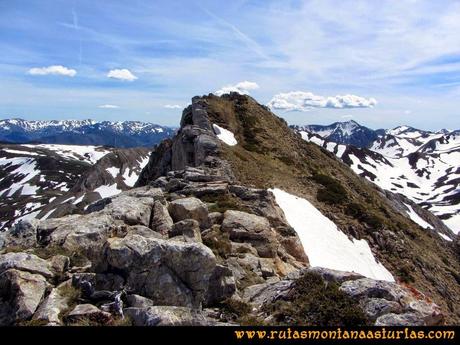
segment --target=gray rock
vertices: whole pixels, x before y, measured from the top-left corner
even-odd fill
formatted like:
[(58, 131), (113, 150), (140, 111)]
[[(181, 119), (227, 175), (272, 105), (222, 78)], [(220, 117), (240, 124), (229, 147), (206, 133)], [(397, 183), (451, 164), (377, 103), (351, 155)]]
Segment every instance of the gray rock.
[(0, 304), (4, 304), (0, 309), (8, 309), (14, 317), (13, 316), (14, 321), (20, 321), (29, 319), (34, 313), (42, 300), (49, 285), (44, 277), (38, 274), (34, 274), (13, 269), (9, 269), (0, 274)]
[(197, 221), (201, 224), (207, 222), (208, 214), (208, 210), (206, 205), (199, 199), (192, 197), (184, 198), (175, 200), (169, 203), (169, 211), (174, 222), (176, 222), (187, 219), (193, 219)]
[(214, 255), (209, 248), (199, 243), (184, 243), (154, 239), (148, 239), (135, 235), (129, 235), (122, 239), (116, 238), (109, 239), (106, 251), (106, 261), (113, 267), (122, 271), (127, 277), (127, 287), (135, 293), (150, 298), (156, 303), (183, 306), (198, 306), (203, 299), (209, 284), (209, 280), (214, 270), (216, 264)]
[(187, 219), (178, 222), (174, 224), (170, 233), (170, 237), (178, 236), (183, 235), (186, 242), (202, 242), (201, 233), (200, 229), (199, 224), (196, 220), (191, 219)]
[(210, 324), (202, 313), (192, 309), (184, 307), (170, 306), (152, 306), (154, 307), (142, 308), (128, 308), (124, 309), (124, 314), (132, 319), (134, 326), (204, 326)]
[(217, 224), (221, 224), (223, 220), (223, 214), (219, 212), (210, 212), (208, 215), (209, 226), (211, 226)]
[(410, 312), (414, 312), (421, 316), (425, 324), (429, 326), (438, 325), (442, 324), (444, 319), (444, 315), (441, 310), (436, 304), (422, 300), (413, 300), (405, 305), (405, 309)]
[(247, 242), (252, 244), (256, 249), (260, 257), (267, 257), (272, 258), (276, 256), (278, 247), (276, 239), (276, 235), (266, 218), (244, 212), (232, 210), (227, 210), (224, 214), (224, 219), (222, 223), (222, 231), (228, 232), (231, 240), (237, 242)]
[(70, 302), (69, 297), (64, 295), (62, 291), (67, 286), (71, 286), (71, 282), (70, 280), (63, 283), (59, 286), (57, 288), (53, 288), (50, 293), (40, 305), (33, 317), (33, 320), (37, 320), (46, 322), (50, 326), (62, 325), (62, 321), (59, 316), (64, 311), (69, 308), (69, 304)]
[(1, 273), (9, 269), (15, 269), (28, 272), (35, 274), (36, 273), (41, 275), (47, 278), (52, 278), (54, 274), (51, 269), (51, 266), (49, 262), (35, 255), (22, 252), (11, 252), (6, 254), (0, 255), (0, 273)]
[(34, 247), (37, 243), (37, 224), (39, 221), (35, 219), (32, 219), (27, 221), (21, 221), (9, 230), (2, 234), (3, 244), (0, 244), (0, 248), (5, 247), (14, 247), (29, 248)]
[(426, 325), (422, 317), (415, 313), (410, 313), (398, 314), (390, 313), (381, 316), (375, 321), (375, 326), (424, 326)]
[(394, 283), (379, 280), (375, 280), (368, 278), (363, 278), (350, 281), (346, 281), (340, 286), (340, 290), (341, 290), (353, 298), (359, 299), (366, 298), (382, 298), (391, 301), (398, 301), (403, 298), (406, 294), (402, 287)]
[(370, 320), (375, 321), (379, 317), (385, 314), (393, 313), (400, 314), (403, 310), (402, 306), (397, 302), (393, 301), (389, 301), (385, 299), (379, 298), (369, 298), (371, 299), (366, 299), (362, 302), (363, 310)]
[(268, 303), (272, 303), (279, 299), (281, 299), (288, 295), (291, 290), (293, 286), (294, 280), (282, 280), (275, 282), (269, 282), (250, 286), (246, 288), (243, 292), (243, 299), (257, 306), (261, 306)]
[(364, 278), (363, 276), (357, 273), (353, 272), (347, 272), (330, 269), (319, 267), (313, 267), (315, 268), (310, 268), (307, 270), (320, 275), (321, 275), (323, 279), (329, 282), (335, 282), (341, 284), (346, 281), (351, 281), (359, 279)]
[(146, 308), (150, 307), (154, 305), (154, 303), (152, 300), (142, 296), (134, 294), (132, 294), (126, 296), (127, 303), (129, 307), (134, 308)]
[(129, 225), (143, 225), (148, 227), (150, 223), (151, 214), (154, 202), (153, 198), (146, 196), (141, 197), (127, 193), (123, 193), (112, 199), (112, 203), (107, 206), (103, 211), (105, 213), (110, 215), (114, 219), (120, 220)]
[(95, 306), (91, 304), (78, 304), (65, 318), (65, 322), (70, 324), (85, 321), (90, 321), (99, 324), (107, 324), (112, 321), (112, 317), (110, 313), (101, 310)]
[(62, 273), (68, 270), (70, 265), (70, 261), (69, 257), (62, 255), (55, 255), (49, 260), (50, 262), (51, 267), (53, 271), (58, 273)]
[(169, 214), (167, 207), (159, 201), (155, 201), (154, 205), (153, 210), (152, 224), (151, 225), (154, 230), (162, 234), (162, 235), (166, 235), (170, 232), (173, 225), (173, 221)]
[(236, 291), (236, 284), (235, 279), (232, 272), (229, 268), (222, 265), (216, 265), (215, 269), (209, 281), (209, 287), (207, 291), (205, 302), (205, 306), (210, 306), (215, 305), (233, 296)]
[(134, 226), (129, 226), (127, 229), (127, 233), (140, 235), (140, 236), (148, 238), (164, 238), (164, 236), (160, 233), (153, 230), (148, 227), (141, 225), (136, 225)]
[(182, 189), (182, 193), (186, 195), (193, 195), (197, 197), (208, 196), (214, 196), (225, 195), (228, 190), (228, 183), (223, 183), (215, 182), (213, 183), (209, 183), (194, 185), (189, 185)]

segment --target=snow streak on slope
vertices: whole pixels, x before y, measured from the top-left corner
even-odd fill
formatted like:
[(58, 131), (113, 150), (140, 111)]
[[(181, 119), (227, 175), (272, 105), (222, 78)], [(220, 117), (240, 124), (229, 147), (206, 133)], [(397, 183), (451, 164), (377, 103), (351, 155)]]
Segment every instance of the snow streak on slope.
[[(314, 143), (326, 149), (334, 154), (353, 169), (356, 173), (366, 178), (383, 189), (404, 195), (419, 205), (441, 218), (448, 227), (457, 234), (460, 230), (460, 132), (451, 132), (447, 134), (421, 132), (413, 129), (403, 128), (398, 131), (393, 130), (391, 139), (388, 134), (384, 139), (378, 139), (385, 144), (374, 151), (362, 148), (330, 142), (319, 136), (305, 131), (300, 132), (303, 139)], [(374, 150), (376, 142), (371, 146)]]
[(96, 162), (111, 151), (100, 146), (82, 145), (67, 145), (47, 144), (43, 144), (35, 145), (27, 144), (20, 146), (37, 149), (41, 148), (49, 150), (54, 152), (60, 156), (64, 158), (75, 160), (85, 161), (91, 164), (97, 163)]
[(216, 135), (219, 139), (228, 145), (231, 146), (237, 145), (237, 141), (232, 132), (215, 124), (213, 124), (213, 128)]
[(269, 189), (275, 196), (276, 201), (283, 211), (289, 224), (295, 229), (301, 241), (312, 267), (322, 267), (344, 271), (356, 272), (370, 278), (381, 280), (394, 281), (392, 274), (380, 263), (376, 261), (367, 242), (364, 239), (360, 240), (355, 239), (351, 240), (341, 231), (337, 227), (333, 222), (326, 217), (308, 201), (290, 194), (279, 189)]

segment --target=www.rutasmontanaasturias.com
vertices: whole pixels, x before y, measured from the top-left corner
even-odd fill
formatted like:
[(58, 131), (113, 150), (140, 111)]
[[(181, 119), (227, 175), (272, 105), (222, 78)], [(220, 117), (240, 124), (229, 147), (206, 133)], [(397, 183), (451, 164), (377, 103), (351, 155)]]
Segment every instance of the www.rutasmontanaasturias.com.
[(329, 339), (344, 340), (366, 340), (370, 339), (383, 340), (404, 340), (427, 339), (455, 339), (457, 333), (452, 329), (440, 329), (434, 330), (411, 328), (407, 327), (402, 329), (393, 329), (379, 328), (374, 330), (370, 329), (364, 330), (348, 330), (339, 327), (335, 330), (294, 330), (290, 328), (273, 330), (234, 330), (235, 339), (246, 340), (250, 339), (289, 340), (301, 339), (310, 340), (325, 340)]

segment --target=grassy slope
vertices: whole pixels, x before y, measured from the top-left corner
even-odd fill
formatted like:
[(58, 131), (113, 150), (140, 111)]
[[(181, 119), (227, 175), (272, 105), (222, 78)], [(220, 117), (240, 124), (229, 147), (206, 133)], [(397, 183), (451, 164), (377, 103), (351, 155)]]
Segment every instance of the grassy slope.
[[(249, 97), (232, 94), (221, 98), (211, 95), (206, 97), (209, 105), (208, 113), (212, 121), (234, 132), (239, 144), (232, 147), (224, 145), (223, 155), (231, 164), (238, 180), (245, 184), (261, 188), (277, 187), (307, 199), (338, 225), (341, 230), (353, 237), (366, 239), (374, 250), (379, 260), (400, 280), (408, 283), (419, 289), (449, 312), (448, 321), (455, 323), (460, 322), (460, 268), (453, 249), (438, 237), (423, 229), (393, 209), (375, 186), (355, 174), (351, 169), (325, 150), (313, 144), (306, 142), (289, 129), (285, 121), (279, 118)], [(329, 179), (346, 192), (344, 200), (334, 200), (334, 189), (327, 183)]]

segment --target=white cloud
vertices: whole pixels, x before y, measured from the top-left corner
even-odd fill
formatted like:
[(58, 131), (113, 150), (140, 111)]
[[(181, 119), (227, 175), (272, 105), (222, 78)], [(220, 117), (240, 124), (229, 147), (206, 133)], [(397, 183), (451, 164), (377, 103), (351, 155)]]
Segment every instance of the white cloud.
[(316, 108), (332, 108), (336, 109), (353, 108), (371, 108), (377, 104), (377, 101), (373, 98), (366, 98), (354, 95), (339, 95), (331, 97), (327, 97), (316, 95), (310, 92), (296, 91), (285, 93), (280, 93), (274, 96), (267, 104), (270, 108), (278, 110), (295, 111), (307, 111)]
[(120, 108), (119, 106), (110, 104), (104, 104), (106, 105), (102, 105), (98, 106), (98, 108), (107, 109), (115, 109)]
[(353, 117), (353, 115), (344, 115), (342, 116), (341, 117), (341, 118), (348, 119), (354, 118)]
[(29, 69), (28, 73), (32, 75), (61, 75), (66, 76), (73, 77), (77, 74), (76, 70), (72, 69), (70, 69), (61, 65), (54, 65), (46, 67), (33, 68)]
[(171, 109), (182, 109), (183, 107), (179, 105), (175, 104), (175, 105), (166, 104), (165, 106), (164, 104), (164, 108)]
[(138, 79), (132, 72), (127, 69), (113, 69), (115, 70), (110, 70), (107, 75), (107, 77), (120, 80), (131, 81)]
[(243, 81), (233, 85), (228, 85), (224, 86), (220, 89), (214, 92), (215, 95), (220, 96), (232, 92), (236, 92), (240, 94), (249, 94), (249, 90), (254, 90), (259, 88), (259, 86), (257, 83), (248, 81)]

